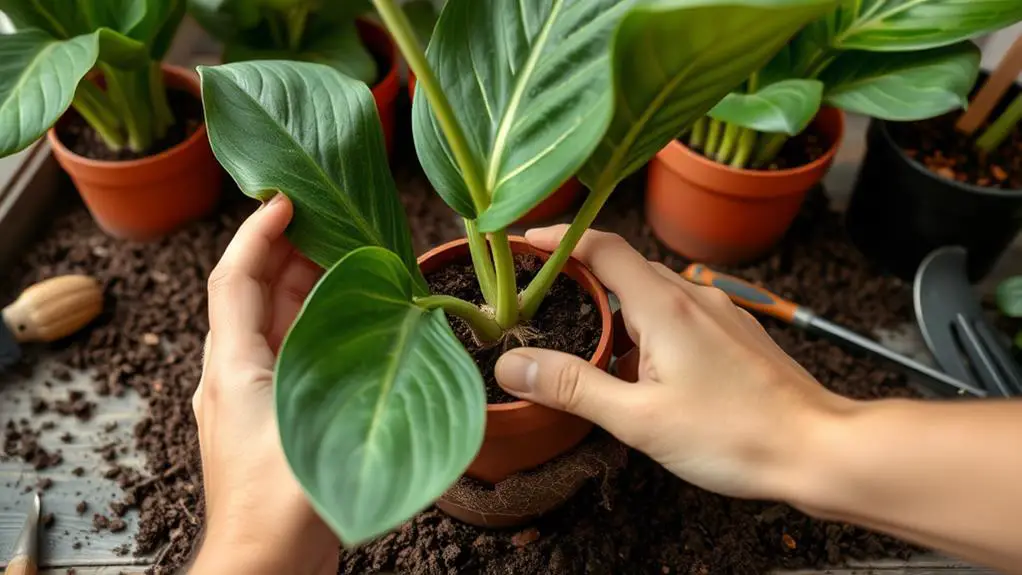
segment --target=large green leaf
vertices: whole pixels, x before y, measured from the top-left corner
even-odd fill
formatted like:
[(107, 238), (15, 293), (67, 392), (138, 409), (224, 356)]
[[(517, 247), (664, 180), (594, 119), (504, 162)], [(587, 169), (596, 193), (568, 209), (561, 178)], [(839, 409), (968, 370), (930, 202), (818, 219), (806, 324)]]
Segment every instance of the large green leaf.
[(278, 190), (292, 199), (296, 212), (287, 234), (298, 249), (323, 267), (329, 267), (351, 251), (364, 246), (382, 246), (397, 253), (425, 291), (411, 245), (409, 229), (389, 170), (378, 113), (371, 93), (366, 85), (321, 64), (278, 61), (262, 61), (199, 68), (210, 143), (217, 158), (247, 195), (265, 200)]
[(1016, 318), (1022, 317), (1022, 276), (1013, 276), (1004, 280), (997, 286), (996, 295), (996, 300), (999, 308), (1003, 314), (1009, 317)]
[(615, 27), (632, 0), (449, 0), (442, 10), (426, 54), (467, 138), (473, 164), (492, 203), (484, 213), (477, 214), (464, 180), (423, 90), (416, 90), (413, 108), (413, 130), (417, 154), (429, 179), (447, 203), (463, 217), (477, 218), (481, 231), (502, 229), (533, 207), (575, 173), (592, 150), (607, 126), (611, 105), (609, 45)]
[(643, 165), (656, 153), (706, 113), (729, 92), (767, 62), (803, 25), (834, 7), (833, 0), (654, 0), (638, 5), (622, 22), (615, 41), (613, 55), (615, 106), (612, 123), (597, 148), (580, 173), (582, 180), (592, 189), (606, 189)]
[(801, 133), (817, 114), (822, 100), (823, 83), (816, 80), (793, 79), (782, 81), (766, 86), (760, 90), (750, 94), (731, 92), (710, 111), (709, 115), (715, 119), (762, 132), (785, 133), (793, 136)]
[(58, 0), (0, 0), (0, 9), (12, 22), (17, 30), (22, 31), (34, 28), (44, 31), (56, 39), (70, 39), (92, 31), (96, 26), (92, 26), (87, 16), (93, 2)]
[(914, 121), (936, 116), (967, 105), (969, 94), (977, 80), (981, 55), (979, 50), (972, 42), (966, 41), (950, 46), (922, 51), (893, 53), (845, 52), (829, 66), (821, 77), (827, 87), (825, 98), (827, 103), (845, 110), (891, 121)]
[(1018, 0), (845, 0), (839, 9), (807, 29), (806, 33), (816, 38), (818, 43), (839, 50), (897, 51), (925, 49), (948, 45), (1002, 28), (1022, 19), (1022, 3)]
[(319, 514), (347, 545), (362, 543), (399, 525), (436, 500), (466, 469), (481, 447), (485, 422), (485, 397), (482, 379), (473, 361), (456, 338), (441, 310), (426, 311), (413, 304), (414, 282), (398, 257), (383, 249), (371, 247), (353, 251), (332, 268), (317, 285), (282, 346), (275, 375), (276, 410), (283, 448), (292, 470)]
[(79, 83), (96, 62), (99, 52), (99, 42), (96, 34), (83, 35), (67, 40), (59, 40), (38, 29), (30, 29), (9, 35), (0, 36), (0, 127), (0, 157), (7, 156), (25, 148), (45, 133), (69, 107)]

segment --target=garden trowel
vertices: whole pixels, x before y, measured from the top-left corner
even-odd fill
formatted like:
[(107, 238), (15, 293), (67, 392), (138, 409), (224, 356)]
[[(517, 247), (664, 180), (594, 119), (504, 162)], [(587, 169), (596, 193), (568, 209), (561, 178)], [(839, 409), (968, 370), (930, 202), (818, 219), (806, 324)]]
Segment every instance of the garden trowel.
[(962, 247), (944, 247), (931, 252), (920, 265), (915, 278), (914, 297), (916, 315), (924, 338), (930, 350), (944, 371), (959, 380), (966, 381), (985, 389), (990, 397), (1022, 396), (1022, 373), (1012, 357), (1004, 341), (985, 319), (979, 300), (967, 278), (966, 270), (967, 252)]
[(22, 292), (16, 300), (2, 310), (0, 325), (0, 371), (16, 363), (21, 358), (21, 344), (35, 342), (52, 342), (63, 338), (79, 330), (98, 316), (102, 309), (103, 301), (102, 288), (95, 279), (83, 275), (68, 275), (51, 278), (31, 286)]

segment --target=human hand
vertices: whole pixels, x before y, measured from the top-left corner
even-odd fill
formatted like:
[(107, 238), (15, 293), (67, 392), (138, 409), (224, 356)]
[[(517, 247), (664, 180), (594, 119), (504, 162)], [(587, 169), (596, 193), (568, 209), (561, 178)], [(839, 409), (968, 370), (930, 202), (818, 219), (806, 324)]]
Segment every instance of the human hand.
[[(496, 379), (510, 393), (521, 398), (576, 414), (597, 424), (627, 444), (643, 452), (686, 481), (716, 492), (737, 497), (784, 499), (794, 484), (792, 477), (798, 466), (799, 443), (819, 422), (848, 408), (851, 402), (828, 391), (780, 349), (749, 313), (735, 306), (720, 289), (691, 284), (663, 264), (648, 261), (618, 236), (591, 230), (585, 233), (574, 253), (619, 300), (628, 333), (640, 350), (637, 383), (627, 384), (573, 355), (523, 347), (506, 353), (496, 365)], [(553, 250), (567, 229), (564, 225), (528, 231), (525, 238), (538, 249)]]
[(293, 213), (292, 203), (279, 193), (244, 222), (209, 278), (210, 332), (207, 337), (202, 379), (193, 397), (193, 408), (198, 426), (206, 506), (206, 534), (191, 573), (316, 573), (335, 575), (338, 563), (339, 541), (313, 511), (285, 461), (273, 408), (273, 371), (277, 350), (322, 270), (299, 254), (283, 235)]

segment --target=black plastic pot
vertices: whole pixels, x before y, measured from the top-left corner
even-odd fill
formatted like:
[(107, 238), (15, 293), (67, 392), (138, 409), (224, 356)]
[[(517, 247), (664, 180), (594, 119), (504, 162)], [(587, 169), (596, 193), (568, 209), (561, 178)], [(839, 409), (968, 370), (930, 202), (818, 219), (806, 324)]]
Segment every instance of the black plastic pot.
[(886, 121), (872, 120), (868, 130), (867, 150), (846, 214), (846, 227), (853, 242), (865, 255), (885, 269), (907, 280), (911, 280), (923, 258), (934, 249), (948, 245), (962, 245), (968, 250), (970, 279), (977, 281), (988, 273), (1022, 226), (1022, 190), (1004, 190), (965, 184), (939, 176), (906, 155), (889, 135)]

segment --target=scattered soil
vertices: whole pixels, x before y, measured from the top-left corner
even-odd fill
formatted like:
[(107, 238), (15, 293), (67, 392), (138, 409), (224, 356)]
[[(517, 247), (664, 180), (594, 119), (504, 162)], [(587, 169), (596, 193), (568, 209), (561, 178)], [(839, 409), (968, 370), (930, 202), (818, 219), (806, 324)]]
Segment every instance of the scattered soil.
[[(986, 122), (973, 137), (964, 136), (954, 128), (962, 112), (957, 111), (934, 118), (917, 122), (905, 123), (892, 122), (887, 124), (891, 137), (909, 156), (922, 163), (933, 172), (949, 179), (980, 186), (1001, 189), (1022, 190), (1022, 127), (1018, 124), (997, 150), (987, 155), (975, 147), (975, 139), (984, 132), (990, 121)], [(997, 114), (991, 114), (991, 120), (997, 119)]]
[(50, 451), (41, 446), (39, 442), (40, 430), (34, 428), (26, 418), (16, 422), (10, 419), (6, 424), (3, 437), (3, 454), (7, 457), (17, 457), (38, 471), (44, 470), (59, 465), (64, 460), (60, 451)]
[[(767, 171), (776, 171), (800, 167), (808, 164), (822, 157), (827, 151), (829, 147), (829, 142), (813, 125), (800, 134), (787, 140), (775, 159), (763, 169)], [(687, 146), (687, 142), (683, 140), (678, 140)], [(694, 150), (698, 153), (703, 154), (698, 150)]]
[(55, 518), (53, 513), (44, 513), (39, 520), (39, 524), (44, 528), (48, 530), (53, 526), (55, 522)]
[(96, 404), (93, 402), (85, 399), (84, 392), (77, 390), (69, 390), (67, 399), (54, 402), (54, 410), (62, 415), (69, 416), (74, 416), (83, 421), (88, 421), (91, 417)]
[(146, 151), (136, 152), (127, 148), (117, 151), (110, 150), (96, 131), (79, 115), (72, 110), (67, 115), (65, 120), (58, 125), (58, 135), (62, 143), (74, 153), (94, 160), (115, 161), (128, 161), (155, 155), (167, 150), (183, 142), (203, 124), (203, 115), (201, 102), (190, 93), (175, 89), (168, 89), (167, 96), (170, 107), (176, 121), (169, 129), (165, 137), (157, 141)]
[[(520, 337), (511, 336), (495, 345), (481, 346), (475, 339), (467, 323), (458, 318), (451, 319), (452, 327), (481, 370), (486, 387), (488, 404), (513, 402), (519, 400), (503, 390), (495, 381), (494, 368), (499, 357), (507, 350), (525, 345), (561, 351), (589, 360), (595, 352), (602, 333), (600, 315), (592, 298), (580, 285), (562, 274), (558, 278), (533, 319), (527, 326), (529, 333)], [(455, 296), (478, 305), (485, 303), (471, 263), (447, 266), (431, 274), (426, 278), (432, 294)], [(542, 267), (542, 260), (532, 255), (515, 255), (516, 282), (518, 286), (526, 286)]]

